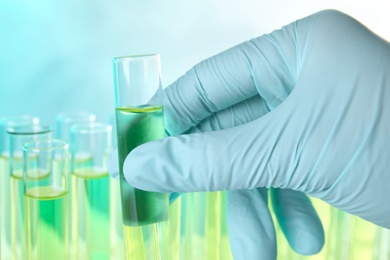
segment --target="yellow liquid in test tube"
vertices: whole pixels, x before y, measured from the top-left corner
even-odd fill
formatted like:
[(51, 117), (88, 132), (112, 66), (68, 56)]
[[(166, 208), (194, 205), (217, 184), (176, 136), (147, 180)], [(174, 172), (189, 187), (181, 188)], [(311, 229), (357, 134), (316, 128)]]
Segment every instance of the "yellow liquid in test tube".
[(79, 259), (110, 259), (110, 178), (105, 170), (89, 167), (79, 168), (72, 173), (72, 185), (73, 207), (74, 214), (72, 224), (76, 227), (72, 230), (76, 233), (76, 244), (77, 252), (76, 254)]
[(2, 153), (0, 156), (0, 259), (11, 259), (11, 243), (10, 222), (10, 185), (9, 168), (8, 155)]
[(229, 260), (233, 259), (230, 248), (228, 239), (226, 219), (226, 194), (223, 192), (198, 192), (196, 193), (188, 193), (183, 196), (185, 199), (185, 205), (183, 205), (183, 222), (185, 226), (183, 242), (181, 253), (181, 259), (196, 260), (196, 259), (213, 260)]
[[(11, 252), (12, 256), (16, 259), (25, 259), (24, 253), (25, 249), (24, 247), (25, 243), (23, 234), (23, 230), (25, 217), (24, 196), (23, 170), (20, 168), (13, 170), (11, 175), (9, 179), (10, 179), (10, 208), (7, 210), (10, 211), (10, 219), (9, 223), (10, 227), (10, 234)], [(33, 175), (35, 180), (42, 180), (48, 177), (50, 173), (43, 171), (37, 169)], [(14, 156), (13, 160), (15, 165), (22, 163), (23, 159), (19, 156)], [(32, 161), (36, 159), (36, 157), (32, 157), (28, 160)]]

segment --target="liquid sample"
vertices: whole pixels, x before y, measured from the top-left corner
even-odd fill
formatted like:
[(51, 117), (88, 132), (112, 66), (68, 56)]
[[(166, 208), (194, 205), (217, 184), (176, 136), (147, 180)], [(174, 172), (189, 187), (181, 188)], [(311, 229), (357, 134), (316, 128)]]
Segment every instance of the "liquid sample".
[(72, 224), (77, 227), (77, 231), (76, 248), (76, 254), (79, 259), (110, 259), (110, 178), (107, 172), (93, 167), (77, 168), (72, 175), (72, 185), (73, 209), (75, 212)]
[(10, 219), (10, 188), (9, 183), (10, 183), (8, 155), (2, 153), (0, 156), (0, 259), (11, 259), (11, 246)]
[(170, 240), (171, 250), (172, 250), (171, 259), (174, 260), (180, 260), (180, 250), (181, 230), (181, 226), (182, 196), (179, 196), (175, 201), (170, 204), (169, 209), (170, 236), (169, 235)]
[(222, 197), (221, 192), (206, 192), (205, 228), (205, 242), (206, 246), (205, 251), (206, 254), (204, 259), (208, 259), (210, 260), (217, 259), (221, 259), (220, 255), (221, 251), (220, 252), (221, 238), (221, 222), (222, 218), (221, 201)]
[(220, 259), (223, 260), (233, 260), (233, 258), (230, 246), (228, 234), (227, 221), (227, 195), (225, 191), (219, 193), (221, 193), (221, 232), (220, 253)]
[[(23, 233), (24, 222), (25, 216), (24, 199), (23, 164), (23, 158), (21, 153), (16, 152), (11, 156), (9, 157), (8, 174), (10, 174), (10, 180), (9, 184), (10, 190), (10, 209), (8, 209), (10, 213), (10, 236), (11, 248), (12, 256), (16, 259), (25, 259), (24, 251), (25, 253), (25, 243)], [(37, 179), (44, 178), (48, 176), (47, 172), (43, 172), (36, 170), (34, 175)], [(33, 156), (28, 158), (28, 162), (34, 162), (37, 158)], [(31, 180), (33, 178), (30, 176)]]
[(45, 187), (37, 187), (29, 189), (24, 195), (25, 201), (25, 208), (26, 214), (25, 229), (27, 242), (26, 251), (27, 259), (35, 259), (39, 260), (44, 259), (68, 259), (69, 255), (69, 225), (68, 219), (69, 209), (68, 192), (65, 190), (56, 189), (47, 186)]
[(210, 260), (229, 260), (233, 259), (230, 248), (227, 231), (226, 214), (226, 194), (223, 192), (194, 192), (181, 195), (183, 201), (182, 206), (182, 226), (184, 235), (182, 241), (183, 246), (180, 249), (181, 259), (195, 260), (199, 259)]
[(122, 170), (124, 161), (131, 150), (140, 145), (149, 141), (160, 139), (165, 137), (163, 112), (163, 108), (160, 106), (156, 107), (126, 108), (116, 108), (117, 138), (120, 175), (120, 181), (123, 221), (126, 226), (137, 226), (150, 224), (168, 220), (168, 194), (143, 191), (132, 187), (126, 181)]
[(124, 177), (123, 170), (123, 164), (130, 151), (136, 147), (146, 142), (163, 138), (165, 135), (163, 115), (163, 110), (161, 106), (159, 107), (129, 108), (116, 108), (116, 115), (118, 152), (120, 171), (120, 183), (122, 210), (122, 214), (124, 231), (125, 255), (127, 260), (171, 259), (170, 254), (169, 226), (168, 217), (169, 205), (168, 194), (148, 192), (136, 189), (129, 185)]
[(135, 260), (133, 259), (142, 260), (159, 260), (172, 259), (170, 254), (171, 252), (171, 246), (169, 238), (169, 221), (156, 223), (140, 226), (124, 226), (125, 245), (126, 251), (126, 260)]
[(125, 259), (125, 253), (123, 224), (121, 211), (120, 190), (120, 184), (118, 179), (110, 178), (110, 231), (111, 253), (111, 259), (115, 260), (118, 259)]

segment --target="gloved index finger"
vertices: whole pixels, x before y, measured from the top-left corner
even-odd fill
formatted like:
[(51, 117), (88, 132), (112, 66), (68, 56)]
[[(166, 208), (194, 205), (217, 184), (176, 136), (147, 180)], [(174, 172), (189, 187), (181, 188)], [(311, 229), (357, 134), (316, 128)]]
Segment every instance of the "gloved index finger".
[(183, 76), (164, 90), (164, 101), (166, 121), (166, 128), (169, 134), (173, 135), (180, 134), (195, 126), (201, 121), (212, 114), (259, 94), (264, 99), (271, 110), (278, 105), (287, 97), (295, 85), (296, 81), (297, 65), (296, 41), (294, 37), (296, 28), (293, 23), (281, 29), (243, 43), (208, 59), (196, 65)]
[(238, 46), (206, 60), (200, 63), (195, 66), (183, 76), (164, 90), (164, 107), (166, 119), (166, 127), (170, 135), (181, 134), (212, 114), (240, 102), (257, 94), (253, 80), (251, 76), (250, 63), (247, 58), (241, 50), (243, 46)]

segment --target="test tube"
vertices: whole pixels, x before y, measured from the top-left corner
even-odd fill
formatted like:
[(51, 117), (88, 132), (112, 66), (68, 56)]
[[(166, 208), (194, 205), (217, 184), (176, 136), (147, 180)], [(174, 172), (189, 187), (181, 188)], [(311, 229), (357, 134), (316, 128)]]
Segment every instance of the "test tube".
[(160, 60), (159, 54), (151, 55), (117, 57), (113, 59), (113, 68), (115, 92), (117, 137), (122, 209), (126, 254), (126, 259), (170, 259), (168, 218), (169, 206), (168, 194), (143, 191), (130, 186), (125, 179), (123, 172), (123, 165), (126, 157), (132, 149), (146, 142), (163, 138), (165, 135), (162, 100), (160, 99), (161, 85)]
[(4, 117), (0, 118), (0, 259), (12, 259), (11, 236), (11, 218), (10, 210), (11, 206), (10, 185), (9, 162), (9, 138), (7, 133), (7, 129), (14, 127), (31, 125), (35, 125), (39, 123), (39, 118), (29, 115), (20, 115), (16, 116), (12, 116)]
[[(110, 178), (110, 230), (112, 254), (111, 253), (112, 259), (125, 259), (124, 253), (125, 253), (124, 249), (123, 226), (121, 204), (120, 183), (119, 179)], [(115, 118), (115, 112), (113, 111), (109, 116), (109, 123), (112, 127), (112, 135), (111, 137), (112, 147), (117, 147), (116, 125)]]
[[(10, 214), (11, 242), (12, 255), (17, 259), (24, 259), (23, 252), (24, 254), (24, 241), (23, 232), (25, 212), (23, 194), (23, 155), (22, 148), (24, 143), (29, 141), (43, 139), (51, 137), (51, 128), (46, 126), (33, 125), (31, 126), (27, 126), (8, 128), (7, 132), (9, 139), (9, 160), (10, 190)], [(34, 162), (37, 158), (32, 155), (27, 159)], [(39, 177), (45, 178), (45, 172), (39, 172), (43, 175)]]
[(56, 129), (55, 127), (56, 134), (56, 138), (58, 138), (67, 141), (69, 144), (70, 140), (70, 130), (73, 125), (83, 123), (90, 123), (95, 122), (96, 118), (97, 117), (93, 114), (88, 112), (82, 111), (78, 111), (80, 112), (65, 112), (61, 113), (56, 116)]
[(374, 248), (373, 253), (373, 259), (376, 260), (386, 260), (390, 259), (390, 230), (385, 228), (379, 227), (380, 226), (376, 227), (375, 238)]
[[(69, 183), (68, 146), (67, 142), (59, 139), (48, 139), (28, 142), (23, 145), (24, 171), (23, 179), (24, 183), (25, 221), (26, 257), (22, 259), (32, 260), (51, 259), (57, 259), (62, 260), (69, 259), (69, 218), (70, 204), (68, 191)], [(35, 160), (30, 160), (30, 158), (35, 158)]]
[(226, 218), (226, 194), (223, 192), (196, 192), (192, 193), (188, 193), (183, 196), (185, 203), (183, 203), (183, 223), (185, 229), (183, 239), (183, 250), (181, 250), (181, 257), (184, 259), (191, 259), (219, 260), (232, 259), (230, 248), (227, 235)]
[[(70, 128), (76, 124), (87, 123), (92, 123), (96, 121), (96, 116), (92, 113), (87, 112), (83, 111), (70, 111), (66, 112), (59, 113), (56, 117), (55, 130), (55, 134), (56, 138), (64, 140), (71, 146), (70, 141), (70, 137), (71, 133)], [(76, 253), (76, 244), (78, 240), (78, 235), (77, 225), (71, 224), (71, 240), (70, 249), (72, 257), (74, 258)], [(80, 163), (89, 161), (91, 158), (80, 155), (76, 158)], [(75, 219), (74, 212), (73, 210), (69, 213), (73, 215), (70, 219)], [(70, 196), (72, 198), (72, 190), (69, 190)]]
[[(72, 207), (75, 212), (72, 222), (77, 228), (76, 254), (78, 259), (110, 259), (111, 252), (110, 247), (111, 240), (110, 235), (110, 199), (111, 195), (110, 186), (111, 179), (108, 175), (105, 163), (109, 152), (111, 148), (111, 126), (103, 123), (91, 123), (89, 124), (77, 124), (71, 127), (71, 140), (70, 144), (72, 183)], [(77, 160), (79, 155), (91, 159), (84, 161)]]

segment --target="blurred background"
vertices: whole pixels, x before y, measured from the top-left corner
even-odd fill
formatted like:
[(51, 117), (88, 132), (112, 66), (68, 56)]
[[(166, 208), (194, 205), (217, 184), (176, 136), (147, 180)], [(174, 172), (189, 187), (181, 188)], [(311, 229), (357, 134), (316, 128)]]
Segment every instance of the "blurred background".
[(298, 0), (294, 1), (280, 0), (272, 1), (250, 0), (189, 0), (185, 1), (171, 0), (160, 1), (152, 0), (76, 1), (40, 0), (32, 1), (10, 0), (0, 0), (0, 117), (21, 114), (31, 114), (40, 118), (42, 124), (53, 124), (58, 113), (68, 111), (87, 111), (96, 114), (98, 121), (107, 122), (114, 109), (114, 103), (111, 61), (114, 56), (149, 53), (161, 53), (163, 84), (165, 88), (198, 62), (242, 42), (272, 31), (293, 21), (323, 9), (338, 9), (353, 16), (385, 39), (390, 40), (390, 20), (386, 0), (359, 1), (355, 0)]

